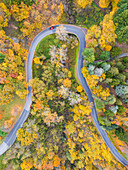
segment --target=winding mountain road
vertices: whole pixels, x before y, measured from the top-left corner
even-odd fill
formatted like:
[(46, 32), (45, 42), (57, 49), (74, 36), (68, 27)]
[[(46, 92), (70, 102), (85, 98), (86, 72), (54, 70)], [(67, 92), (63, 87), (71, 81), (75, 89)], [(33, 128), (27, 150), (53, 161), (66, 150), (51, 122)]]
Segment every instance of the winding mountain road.
[[(79, 55), (77, 63), (77, 75), (79, 80), (81, 84), (85, 90), (88, 97), (90, 104), (92, 101), (93, 105), (92, 110), (92, 114), (93, 120), (97, 129), (108, 147), (109, 147), (111, 152), (117, 159), (120, 162), (125, 166), (128, 166), (128, 161), (122, 157), (120, 153), (117, 150), (108, 137), (106, 132), (101, 128), (99, 124), (98, 117), (95, 104), (92, 95), (91, 91), (86, 81), (81, 72), (81, 68), (83, 67), (83, 59), (82, 54), (83, 48), (87, 47), (86, 46), (85, 37), (87, 30), (76, 26), (70, 25), (64, 25), (65, 28), (66, 26), (66, 31), (69, 33), (75, 34), (78, 37), (80, 46), (79, 47)], [(29, 91), (24, 109), (21, 115), (12, 129), (5, 140), (0, 146), (0, 155), (1, 155), (8, 149), (12, 146), (16, 138), (16, 133), (18, 129), (22, 127), (27, 118), (29, 114), (29, 110), (32, 102), (31, 100), (32, 92), (32, 88), (30, 87), (28, 87), (28, 91)], [(60, 26), (59, 25), (55, 25), (53, 30), (49, 30), (49, 28), (46, 29), (38, 34), (34, 39), (29, 50), (29, 52), (27, 60), (27, 67), (26, 71), (27, 79), (27, 84), (31, 78), (32, 80), (32, 63), (35, 50), (35, 49), (37, 45), (42, 39), (48, 35), (52, 34), (56, 32), (56, 27)]]

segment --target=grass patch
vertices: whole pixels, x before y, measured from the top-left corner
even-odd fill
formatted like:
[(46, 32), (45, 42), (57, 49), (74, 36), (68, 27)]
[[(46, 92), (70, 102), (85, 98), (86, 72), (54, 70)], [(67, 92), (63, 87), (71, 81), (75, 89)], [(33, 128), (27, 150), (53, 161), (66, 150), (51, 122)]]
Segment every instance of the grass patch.
[(78, 78), (76, 74), (77, 62), (79, 54), (79, 43), (78, 46), (77, 45), (74, 49), (68, 48), (67, 56), (71, 57), (70, 58), (70, 61), (71, 65), (69, 66), (69, 70), (70, 70), (72, 74), (72, 78), (76, 80), (78, 84), (80, 84)]
[[(1, 105), (0, 108), (0, 114), (4, 115), (3, 116), (1, 120), (0, 121), (0, 127), (3, 125), (4, 121), (10, 119), (12, 116), (11, 111), (12, 113), (12, 111), (16, 106), (20, 106), (22, 110), (25, 104), (26, 99), (21, 99), (16, 95), (15, 94), (13, 101), (11, 102), (7, 105)], [(21, 113), (22, 112), (18, 113), (17, 114), (15, 117), (14, 122), (18, 117), (19, 119), (19, 116)]]
[(49, 51), (49, 49), (51, 45), (55, 45), (55, 41), (56, 37), (55, 34), (50, 34), (52, 35), (49, 35), (42, 39), (38, 44), (35, 50), (35, 56), (39, 57), (43, 54), (47, 59), (50, 58)]

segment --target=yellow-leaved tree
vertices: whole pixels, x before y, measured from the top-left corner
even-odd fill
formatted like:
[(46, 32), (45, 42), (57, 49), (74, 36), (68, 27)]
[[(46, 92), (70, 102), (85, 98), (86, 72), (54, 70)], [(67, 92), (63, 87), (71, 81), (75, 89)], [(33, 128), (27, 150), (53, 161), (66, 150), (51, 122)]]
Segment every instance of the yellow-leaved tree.
[(111, 12), (110, 13), (105, 15), (103, 21), (101, 22), (102, 30), (101, 36), (100, 39), (100, 43), (101, 47), (107, 51), (110, 51), (112, 47), (113, 44), (114, 46), (115, 40), (117, 37), (117, 35), (115, 33), (116, 28), (113, 22), (113, 16), (114, 12), (115, 11)]
[(102, 8), (107, 8), (108, 7), (111, 2), (114, 9), (117, 5), (119, 1), (120, 0), (99, 0), (99, 6)]
[(80, 6), (81, 8), (85, 8), (87, 5), (92, 5), (90, 4), (94, 1), (92, 0), (78, 0), (76, 1), (79, 7)]

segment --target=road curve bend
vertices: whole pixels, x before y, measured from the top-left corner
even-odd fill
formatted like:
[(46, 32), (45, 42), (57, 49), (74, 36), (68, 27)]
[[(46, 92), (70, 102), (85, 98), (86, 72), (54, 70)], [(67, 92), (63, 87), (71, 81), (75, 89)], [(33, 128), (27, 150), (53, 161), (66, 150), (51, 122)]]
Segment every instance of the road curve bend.
[[(85, 37), (87, 30), (76, 26), (70, 25), (64, 25), (62, 26), (66, 27), (66, 31), (69, 33), (75, 34), (78, 37), (80, 46), (79, 47), (79, 55), (77, 63), (77, 74), (78, 78), (88, 97), (90, 104), (91, 102), (93, 103), (92, 112), (93, 121), (94, 121), (96, 127), (103, 139), (106, 144), (110, 149), (111, 153), (115, 156), (117, 160), (125, 166), (128, 166), (128, 161), (124, 158), (122, 156), (117, 150), (108, 137), (106, 131), (101, 128), (99, 124), (98, 117), (97, 113), (96, 108), (93, 97), (92, 98), (92, 93), (88, 85), (86, 80), (83, 76), (81, 72), (81, 68), (83, 67), (83, 58), (82, 54), (83, 48), (87, 47), (86, 46)], [(32, 94), (32, 87), (29, 86), (28, 89), (29, 93), (28, 93), (25, 106), (23, 111), (21, 115), (15, 124), (13, 128), (8, 135), (5, 140), (0, 146), (0, 155), (1, 155), (8, 149), (12, 146), (15, 141), (16, 137), (16, 133), (18, 129), (22, 127), (27, 118), (29, 114), (30, 107), (32, 102), (31, 100)], [(27, 61), (27, 70), (26, 68), (27, 84), (31, 78), (32, 80), (32, 63), (35, 50), (35, 49), (37, 45), (42, 39), (48, 35), (52, 34), (56, 32), (56, 28), (60, 25), (55, 25), (53, 30), (49, 30), (49, 28), (46, 29), (39, 33), (34, 39), (29, 50)]]

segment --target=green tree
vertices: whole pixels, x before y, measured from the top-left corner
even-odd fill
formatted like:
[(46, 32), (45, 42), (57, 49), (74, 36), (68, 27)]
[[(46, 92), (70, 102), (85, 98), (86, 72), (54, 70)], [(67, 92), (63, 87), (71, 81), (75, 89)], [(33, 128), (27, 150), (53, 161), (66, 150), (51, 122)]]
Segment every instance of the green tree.
[(117, 27), (116, 31), (115, 31), (117, 35), (117, 39), (119, 43), (123, 43), (121, 42), (127, 43), (128, 41), (128, 22), (127, 18), (128, 14), (128, 1), (126, 0), (121, 0), (118, 4), (119, 9), (118, 9), (114, 15), (113, 19), (114, 23)]
[(120, 82), (124, 82), (126, 80), (126, 76), (124, 74), (120, 73), (117, 75), (116, 74), (116, 78), (120, 80)]
[(95, 102), (97, 109), (99, 109), (99, 110), (105, 107), (105, 105), (103, 101), (101, 99), (97, 98), (96, 97)]
[(100, 57), (100, 59), (104, 60), (108, 60), (110, 55), (110, 52), (108, 51), (103, 51)]
[(112, 68), (108, 71), (114, 76), (120, 73), (119, 72), (119, 71), (117, 67), (110, 67)]
[(118, 57), (121, 53), (121, 49), (118, 47), (112, 47), (112, 48), (110, 52), (111, 57), (113, 58), (114, 57)]
[(119, 139), (127, 143), (128, 143), (128, 134), (127, 133), (123, 128), (119, 127), (119, 128), (115, 130), (115, 133), (118, 138), (119, 136)]
[(125, 110), (124, 106), (120, 106), (122, 105), (118, 106), (118, 112), (117, 110), (118, 114), (122, 115), (126, 110)]
[(116, 101), (115, 95), (111, 95), (109, 96), (108, 96), (105, 102), (105, 104), (110, 104), (111, 105), (115, 103)]
[(90, 63), (92, 63), (96, 60), (95, 59), (93, 48), (86, 48), (84, 49), (83, 50), (82, 55), (84, 56), (85, 60), (86, 60)]

